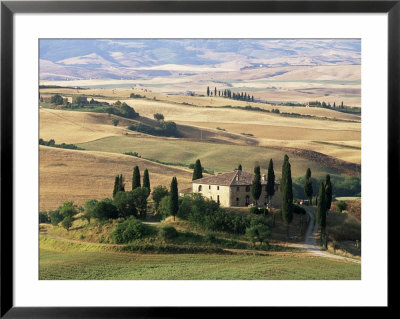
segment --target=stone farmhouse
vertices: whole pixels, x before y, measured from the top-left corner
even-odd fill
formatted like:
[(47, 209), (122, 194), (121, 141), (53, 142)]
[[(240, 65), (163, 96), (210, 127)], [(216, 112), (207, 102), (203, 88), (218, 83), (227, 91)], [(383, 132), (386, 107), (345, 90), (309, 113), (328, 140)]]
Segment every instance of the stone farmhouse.
[[(210, 176), (195, 180), (192, 181), (192, 193), (201, 193), (203, 197), (208, 198), (217, 202), (222, 206), (227, 207), (246, 207), (251, 205), (255, 202), (251, 194), (251, 186), (255, 175), (253, 174), (239, 170), (235, 170), (232, 172), (221, 174), (214, 176)], [(258, 206), (271, 206), (276, 208), (281, 206), (281, 201), (280, 184), (276, 182), (275, 185), (275, 193), (270, 203), (268, 202), (268, 198), (266, 190), (267, 180), (266, 175), (261, 175), (262, 192), (258, 201)]]

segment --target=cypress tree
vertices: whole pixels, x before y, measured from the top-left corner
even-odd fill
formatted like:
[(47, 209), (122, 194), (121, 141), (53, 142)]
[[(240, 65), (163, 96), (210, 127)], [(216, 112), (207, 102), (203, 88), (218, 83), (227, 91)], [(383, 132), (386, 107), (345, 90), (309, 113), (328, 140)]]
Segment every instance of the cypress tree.
[(113, 198), (114, 198), (117, 192), (122, 191), (124, 192), (125, 190), (125, 184), (123, 182), (123, 176), (122, 174), (120, 175), (116, 175), (115, 178), (113, 192)]
[(170, 213), (174, 216), (174, 220), (175, 222), (175, 217), (177, 213), (179, 208), (178, 197), (178, 185), (176, 177), (173, 177), (171, 182), (170, 189), (170, 203), (169, 201), (170, 207)]
[(292, 185), (291, 170), (291, 166), (289, 162), (289, 157), (285, 154), (282, 169), (281, 192), (282, 190), (282, 217), (287, 226), (287, 236), (289, 232), (289, 225), (293, 218), (293, 194)]
[(258, 200), (260, 197), (262, 189), (261, 183), (261, 179), (260, 166), (256, 166), (254, 169), (254, 178), (252, 184), (251, 192), (254, 200), (255, 200), (256, 204), (257, 207), (258, 205)]
[(328, 174), (327, 173), (325, 181), (325, 185), (326, 199), (326, 208), (328, 211), (331, 207), (332, 197), (332, 187), (330, 179), (330, 175)]
[(267, 185), (267, 194), (269, 198), (270, 201), (275, 192), (275, 176), (273, 166), (273, 161), (271, 158), (269, 164), (268, 168)]
[(203, 177), (202, 172), (203, 169), (202, 168), (201, 163), (199, 159), (197, 159), (194, 166), (193, 177), (192, 175), (192, 180), (195, 180)]
[(125, 192), (125, 187), (123, 175), (121, 174), (119, 177), (118, 191), (122, 191)]
[(115, 178), (113, 192), (113, 198), (114, 198), (116, 193), (117, 193), (119, 185), (119, 175), (116, 175)]
[(210, 94), (210, 90), (208, 86), (207, 88), (207, 96), (211, 95)]
[(137, 189), (135, 188), (141, 187), (140, 178), (140, 174), (139, 167), (137, 166), (135, 166), (133, 171), (132, 184), (132, 190)]
[(311, 171), (309, 167), (306, 172), (305, 181), (304, 190), (305, 194), (308, 198), (310, 202), (311, 205), (312, 203), (313, 190), (311, 176)]
[(215, 86), (214, 92), (215, 92), (214, 96), (217, 96), (217, 90)]
[(317, 217), (316, 215), (318, 227), (319, 226), (320, 227), (321, 235), (325, 233), (326, 221), (326, 195), (325, 188), (323, 182), (321, 182), (319, 190), (319, 192), (317, 204)]
[(237, 170), (243, 171), (242, 170), (242, 166), (243, 165), (239, 164)]
[(150, 182), (148, 169), (147, 168), (144, 170), (143, 179), (143, 187), (145, 187), (149, 190), (148, 191), (150, 195)]

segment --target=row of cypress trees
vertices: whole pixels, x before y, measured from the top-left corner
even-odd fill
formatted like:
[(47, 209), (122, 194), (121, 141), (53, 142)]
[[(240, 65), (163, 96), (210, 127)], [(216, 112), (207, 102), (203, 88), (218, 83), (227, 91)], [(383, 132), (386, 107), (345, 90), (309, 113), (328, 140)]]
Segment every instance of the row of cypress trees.
[[(115, 176), (114, 186), (113, 193), (113, 197), (115, 197), (115, 194), (119, 191), (125, 191), (125, 187), (123, 175), (121, 174)], [(133, 170), (132, 183), (132, 190), (137, 189), (135, 188), (141, 187), (140, 174), (139, 167), (135, 166)], [(146, 187), (150, 192), (150, 181), (148, 169), (147, 168), (144, 170), (143, 179), (143, 187)]]
[[(254, 178), (252, 184), (251, 192), (256, 204), (257, 207), (258, 205), (257, 201), (259, 200), (262, 191), (261, 178), (260, 166), (256, 166), (254, 169)], [(270, 201), (273, 196), (274, 196), (275, 190), (274, 185), (275, 187), (275, 175), (273, 167), (273, 161), (274, 160), (270, 159), (268, 167), (267, 183), (266, 188), (267, 186), (267, 194)], [(242, 171), (242, 167), (240, 163), (238, 169)]]
[[(139, 167), (135, 166), (133, 170), (132, 181), (132, 190), (134, 190), (141, 187), (146, 188), (148, 191), (147, 197), (150, 195), (150, 182), (149, 173), (147, 167), (144, 171), (143, 176), (143, 186), (141, 186), (141, 179)], [(173, 177), (171, 182), (170, 189), (170, 213), (174, 216), (174, 220), (179, 208), (178, 193), (178, 185), (177, 178)], [(113, 199), (118, 191), (125, 191), (125, 184), (123, 183), (124, 179), (122, 174), (116, 176), (115, 179), (113, 193)]]

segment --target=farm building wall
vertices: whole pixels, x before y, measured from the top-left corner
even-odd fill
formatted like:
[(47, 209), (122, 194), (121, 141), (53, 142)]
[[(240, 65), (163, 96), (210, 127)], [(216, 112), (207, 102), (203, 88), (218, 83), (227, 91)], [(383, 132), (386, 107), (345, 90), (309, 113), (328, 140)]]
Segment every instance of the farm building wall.
[[(251, 185), (229, 186), (222, 186), (196, 183), (192, 183), (192, 193), (201, 193), (203, 197), (219, 202), (221, 206), (226, 207), (244, 207), (248, 206), (254, 202), (254, 200), (251, 194)], [(281, 206), (281, 196), (279, 188), (279, 185), (275, 185), (275, 193), (270, 204), (274, 207), (277, 208)], [(268, 201), (266, 197), (266, 186), (262, 184), (262, 192), (258, 201), (258, 205), (262, 206), (266, 205)]]
[(230, 191), (229, 186), (223, 186), (204, 184), (193, 183), (192, 185), (192, 189), (193, 193), (201, 193), (203, 197), (213, 200), (220, 203), (221, 206), (228, 207), (230, 206)]

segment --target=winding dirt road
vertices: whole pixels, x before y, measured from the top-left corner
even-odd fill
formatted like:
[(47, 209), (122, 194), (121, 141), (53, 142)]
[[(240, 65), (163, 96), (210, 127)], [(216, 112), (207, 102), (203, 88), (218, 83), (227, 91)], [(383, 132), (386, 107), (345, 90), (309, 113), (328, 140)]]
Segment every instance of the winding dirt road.
[(322, 250), (320, 248), (317, 244), (318, 232), (318, 226), (316, 222), (316, 215), (315, 208), (306, 206), (302, 206), (310, 217), (310, 219), (306, 233), (305, 238), (305, 244), (299, 244), (291, 243), (287, 246), (306, 249), (314, 255), (322, 257), (334, 259), (343, 260), (356, 263), (361, 264), (361, 260), (351, 258), (333, 254)]

